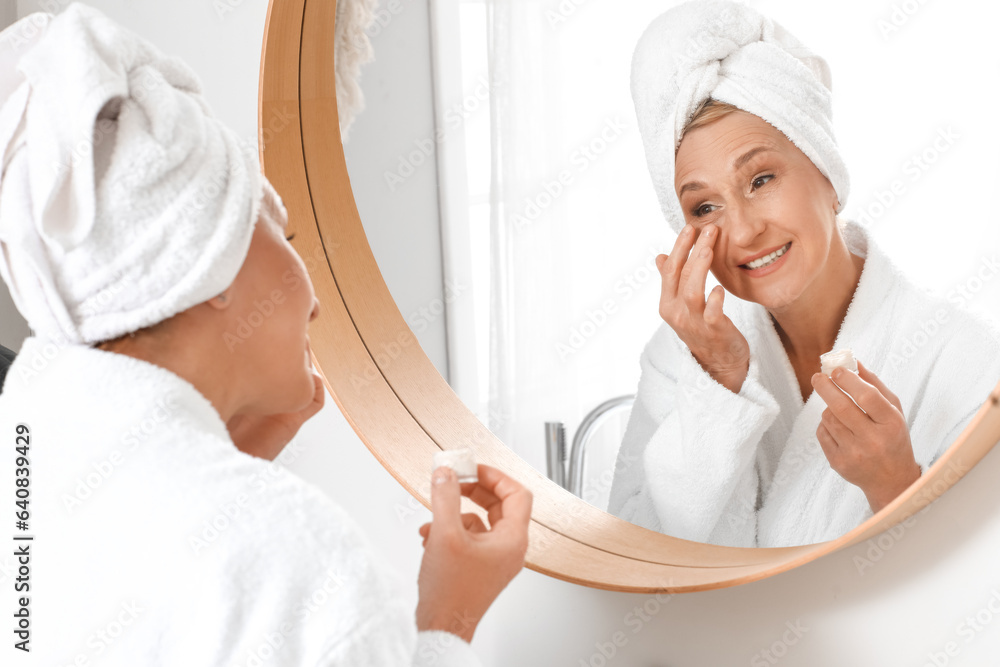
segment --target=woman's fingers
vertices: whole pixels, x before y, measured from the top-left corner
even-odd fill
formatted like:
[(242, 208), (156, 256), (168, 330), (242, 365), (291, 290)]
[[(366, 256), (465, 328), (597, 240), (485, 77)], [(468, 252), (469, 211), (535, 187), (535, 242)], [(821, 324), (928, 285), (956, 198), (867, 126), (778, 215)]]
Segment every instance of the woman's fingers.
[(677, 298), (679, 277), (685, 265), (695, 237), (694, 230), (690, 225), (686, 225), (677, 238), (671, 252), (661, 264), (660, 269), (662, 280), (662, 293), (664, 297), (671, 299)]
[[(463, 513), (461, 516), (463, 526), (468, 532), (477, 533), (483, 533), (488, 532), (488, 528), (479, 516), (474, 513)], [(421, 525), (418, 532), (423, 539), (424, 546), (429, 538), (433, 523), (426, 523)]]
[[(479, 482), (471, 485), (462, 485), (461, 492), (488, 511), (489, 528), (477, 513), (461, 513), (460, 518), (461, 527), (472, 533), (486, 533), (491, 531), (498, 534), (526, 535), (532, 507), (533, 496), (525, 487), (499, 470), (479, 463), (478, 468)], [(438, 527), (447, 532), (457, 529), (455, 511), (458, 501), (458, 490), (453, 478), (450, 483), (436, 484), (432, 490), (433, 521), (422, 525), (418, 530), (426, 547), (432, 528)]]
[[(831, 377), (821, 373), (814, 373), (812, 383), (814, 388), (827, 405), (827, 409), (852, 433), (856, 435), (862, 433), (872, 420), (855, 401), (850, 393), (850, 389), (842, 389)], [(855, 376), (853, 377), (859, 384), (864, 382)], [(853, 375), (850, 371), (845, 371), (846, 374)]]
[(461, 496), (460, 485), (453, 470), (446, 466), (440, 466), (433, 471), (431, 490), (431, 507), (433, 515), (433, 524), (446, 533), (461, 530), (460, 508)]
[[(858, 407), (866, 414), (868, 419), (877, 423), (885, 424), (900, 420), (901, 412), (875, 383), (869, 382), (859, 374), (844, 370), (839, 374), (840, 378), (835, 381), (842, 390), (851, 396)], [(871, 373), (859, 366), (868, 377), (875, 378)], [(879, 381), (883, 388), (886, 386)], [(841, 369), (835, 369), (835, 373)]]
[(702, 317), (706, 306), (705, 289), (708, 273), (712, 264), (715, 240), (718, 236), (717, 227), (713, 224), (708, 224), (699, 233), (690, 225), (686, 225), (677, 239), (670, 255), (662, 255), (657, 257), (656, 263), (661, 275), (661, 315), (669, 324), (674, 325), (668, 314), (672, 311), (671, 304), (682, 300), (688, 313)]
[[(487, 487), (484, 479), (480, 474), (479, 481), (480, 482), (467, 489), (463, 484), (463, 494), (470, 498), (474, 502), (488, 511), (488, 520), (492, 526), (502, 518), (502, 504), (493, 492)], [(482, 464), (477, 468), (482, 471)]]
[(478, 470), (479, 481), (475, 484), (462, 484), (462, 495), (467, 496), (470, 500), (486, 510), (487, 518), (492, 526), (503, 518), (503, 504), (492, 490), (496, 485), (497, 480), (490, 476), (490, 472), (484, 472), (484, 468), (490, 467), (479, 463)]
[(717, 236), (715, 225), (709, 224), (702, 229), (694, 246), (689, 259), (681, 273), (679, 287), (681, 297), (686, 304), (689, 312), (694, 315), (703, 315), (706, 303), (705, 292), (708, 272), (712, 262), (714, 241)]
[(475, 533), (481, 533), (488, 532), (488, 529), (482, 520), (481, 517), (474, 513), (464, 513), (462, 515), (463, 525), (467, 531)]
[(893, 405), (902, 413), (901, 403), (896, 395), (871, 371), (860, 361), (857, 361), (860, 377), (877, 388)]
[(532, 501), (532, 494), (517, 481), (495, 468), (479, 463), (478, 470), (479, 482), (469, 494), (469, 498), (487, 510), (489, 522), (495, 532), (500, 531), (523, 530), (530, 520)]
[(673, 255), (656, 259), (662, 278), (662, 284), (659, 311), (661, 317), (688, 347), (704, 369), (711, 373), (715, 379), (735, 393), (739, 392), (749, 367), (749, 346), (745, 338), (723, 311), (724, 289), (720, 284), (706, 297), (705, 290), (714, 255), (714, 247), (721, 235), (717, 225), (709, 222), (701, 230), (699, 235), (691, 225), (686, 225), (675, 245)]
[(723, 320), (723, 309), (724, 289), (721, 285), (717, 285), (708, 295), (704, 312), (704, 321), (710, 326), (717, 326)]

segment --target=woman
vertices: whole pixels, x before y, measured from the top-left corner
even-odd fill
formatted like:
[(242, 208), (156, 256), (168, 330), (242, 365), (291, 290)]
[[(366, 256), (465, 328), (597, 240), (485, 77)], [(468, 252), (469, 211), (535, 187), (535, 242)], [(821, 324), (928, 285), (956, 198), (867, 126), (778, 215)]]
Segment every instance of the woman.
[[(15, 616), (17, 646), (4, 645), (10, 655), (29, 650), (39, 664), (190, 665), (478, 665), (468, 643), (487, 608), (523, 565), (532, 503), (529, 491), (496, 469), (480, 465), (478, 484), (460, 486), (447, 467), (435, 471), (432, 488), (433, 522), (420, 528), (426, 549), (420, 572), (416, 621), (400, 601), (395, 582), (354, 522), (322, 492), (269, 462), (323, 404), (323, 384), (311, 370), (307, 329), (320, 307), (303, 263), (283, 234), (288, 217), (279, 197), (260, 173), (253, 150), (210, 114), (193, 71), (88, 6), (73, 3), (59, 15), (32, 14), (0, 34), (0, 144), (4, 169), (0, 187), (0, 272), (33, 331), (11, 367), (0, 403), (0, 428), (9, 449), (0, 466), (8, 499), (19, 498), (18, 585), (5, 586), (4, 609)], [(489, 509), (490, 529), (475, 515), (460, 513), (461, 494)]]
[[(835, 539), (882, 509), (915, 481), (957, 439), (1000, 377), (1000, 334), (996, 327), (915, 286), (900, 272), (860, 224), (838, 219), (848, 195), (849, 178), (832, 133), (829, 69), (825, 63), (775, 23), (745, 5), (714, 0), (681, 4), (655, 20), (642, 36), (634, 54), (632, 91), (650, 170), (665, 216), (679, 234), (671, 254), (656, 258), (662, 278), (660, 313), (665, 323), (643, 351), (637, 399), (619, 455), (608, 511), (644, 526), (683, 538), (731, 546), (788, 546)], [(858, 361), (858, 374), (837, 370), (830, 376), (820, 373), (820, 354), (850, 347)], [(720, 283), (705, 299), (705, 283), (709, 269)]]

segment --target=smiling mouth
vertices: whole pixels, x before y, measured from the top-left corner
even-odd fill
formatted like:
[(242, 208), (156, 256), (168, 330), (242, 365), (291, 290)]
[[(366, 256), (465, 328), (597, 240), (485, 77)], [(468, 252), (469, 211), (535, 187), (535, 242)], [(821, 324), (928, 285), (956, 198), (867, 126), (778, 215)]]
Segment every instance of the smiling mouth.
[(777, 251), (748, 263), (740, 265), (740, 267), (749, 270), (755, 270), (769, 266), (775, 262), (790, 249), (791, 242), (789, 242)]

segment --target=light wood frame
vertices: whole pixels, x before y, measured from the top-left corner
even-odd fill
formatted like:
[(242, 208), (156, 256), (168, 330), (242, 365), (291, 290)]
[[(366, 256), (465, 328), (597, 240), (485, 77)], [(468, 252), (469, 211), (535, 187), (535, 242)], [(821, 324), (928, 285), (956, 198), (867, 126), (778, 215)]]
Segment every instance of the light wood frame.
[(786, 548), (730, 548), (688, 541), (644, 529), (599, 510), (550, 481), (500, 442), (462, 403), (426, 357), (389, 294), (370, 248), (354, 201), (340, 137), (334, 75), (334, 38), (335, 0), (269, 0), (258, 89), (261, 168), (282, 197), (289, 213), (289, 231), (295, 233), (294, 246), (305, 260), (322, 308), (310, 331), (313, 360), (343, 414), (375, 457), (407, 490), (429, 508), (431, 459), (435, 450), (474, 446), (480, 461), (505, 471), (532, 489), (534, 499), (527, 567), (556, 578), (596, 588), (633, 592), (689, 592), (738, 585), (778, 574), (875, 536), (922, 510), (972, 468), (1000, 439), (1000, 382), (952, 447), (922, 477), (882, 511), (842, 537), (829, 542)]

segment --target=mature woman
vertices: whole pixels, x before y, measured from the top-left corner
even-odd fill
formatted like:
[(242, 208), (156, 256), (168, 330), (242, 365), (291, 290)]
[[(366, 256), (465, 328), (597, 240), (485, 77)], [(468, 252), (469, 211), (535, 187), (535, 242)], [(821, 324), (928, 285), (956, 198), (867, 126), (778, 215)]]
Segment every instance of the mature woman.
[[(777, 24), (745, 5), (714, 0), (681, 4), (657, 18), (643, 34), (633, 57), (632, 91), (651, 175), (665, 216), (678, 235), (672, 253), (656, 258), (662, 278), (660, 310), (664, 323), (643, 351), (637, 399), (620, 452), (608, 510), (630, 521), (677, 537), (729, 546), (787, 546), (834, 539), (882, 509), (922, 475), (962, 432), (1000, 377), (1000, 331), (993, 325), (917, 287), (898, 270), (862, 225), (838, 217), (846, 201), (850, 181), (832, 133), (830, 81), (828, 65)], [(859, 370), (821, 374), (820, 354), (851, 347)], [(705, 297), (708, 270), (721, 283)]]
[[(288, 218), (279, 196), (259, 172), (255, 152), (211, 114), (192, 70), (86, 5), (72, 4), (59, 15), (32, 14), (0, 34), (0, 273), (33, 331), (11, 367), (0, 402), (0, 429), (5, 447), (0, 472), (12, 529), (17, 510), (17, 584), (7, 578), (2, 608), (17, 630), (4, 655), (26, 651), (44, 665), (478, 665), (468, 644), (483, 613), (523, 564), (532, 495), (498, 470), (480, 465), (478, 485), (461, 485), (446, 467), (435, 472), (432, 496), (434, 520), (420, 529), (425, 539), (416, 616), (402, 604), (395, 582), (354, 522), (323, 493), (270, 462), (323, 403), (323, 384), (311, 371), (307, 327), (320, 308), (303, 263), (283, 234)], [(490, 530), (474, 515), (459, 512), (462, 493), (489, 510)]]

